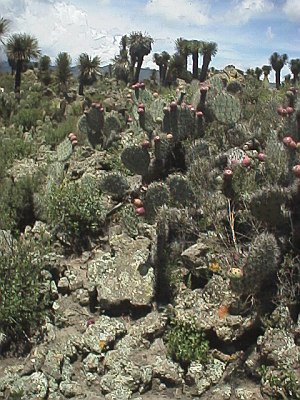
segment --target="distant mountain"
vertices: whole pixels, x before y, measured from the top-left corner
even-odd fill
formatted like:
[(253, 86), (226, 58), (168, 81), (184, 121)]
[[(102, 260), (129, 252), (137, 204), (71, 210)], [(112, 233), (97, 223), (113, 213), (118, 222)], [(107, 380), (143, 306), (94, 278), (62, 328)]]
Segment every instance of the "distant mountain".
[[(147, 68), (142, 68), (140, 74), (140, 79), (141, 81), (147, 79), (149, 79), (152, 73), (153, 69)], [(6, 73), (11, 71), (11, 69), (7, 61), (4, 61), (0, 62), (0, 73), (2, 72)], [(109, 67), (108, 65), (100, 68), (100, 69), (103, 75), (109, 71)], [(75, 66), (74, 65), (71, 69), (73, 74), (76, 75), (78, 75), (78, 68)], [(53, 66), (50, 68), (53, 70), (56, 68)], [(157, 78), (158, 76), (158, 70), (157, 72)]]

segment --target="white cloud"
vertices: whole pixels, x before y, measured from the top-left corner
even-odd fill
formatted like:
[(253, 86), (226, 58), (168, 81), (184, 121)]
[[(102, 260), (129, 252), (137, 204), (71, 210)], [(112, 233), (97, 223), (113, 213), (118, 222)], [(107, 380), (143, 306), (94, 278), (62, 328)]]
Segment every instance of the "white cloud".
[(232, 2), (233, 8), (225, 14), (224, 18), (225, 18), (226, 22), (236, 25), (247, 23), (251, 19), (265, 13), (267, 13), (273, 10), (274, 6), (273, 2), (269, 0), (233, 0)]
[(272, 30), (272, 28), (270, 25), (267, 29), (266, 34), (266, 36), (268, 40), (272, 40), (274, 38), (274, 34)]
[(299, 21), (300, 17), (300, 4), (299, 0), (286, 0), (285, 4), (283, 6), (283, 11), (289, 19), (295, 21)]
[(150, 0), (146, 5), (145, 9), (146, 13), (150, 16), (158, 17), (166, 21), (171, 22), (176, 22), (187, 25), (207, 25), (211, 20), (207, 13), (208, 7), (205, 2), (184, 0), (176, 0), (176, 2), (173, 0)]

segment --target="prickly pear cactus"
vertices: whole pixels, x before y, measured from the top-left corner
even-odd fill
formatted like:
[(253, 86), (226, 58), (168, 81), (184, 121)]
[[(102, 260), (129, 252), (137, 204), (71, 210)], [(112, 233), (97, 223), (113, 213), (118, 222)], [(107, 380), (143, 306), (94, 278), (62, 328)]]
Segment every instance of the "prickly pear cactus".
[(100, 182), (100, 187), (102, 191), (107, 193), (118, 199), (121, 199), (126, 195), (129, 188), (129, 184), (126, 178), (121, 174), (117, 172), (109, 172), (104, 175)]
[(71, 156), (73, 152), (73, 149), (71, 141), (67, 138), (66, 138), (58, 145), (56, 149), (57, 155), (57, 160), (61, 162), (64, 162), (68, 160)]
[(120, 120), (116, 114), (112, 112), (111, 113), (105, 116), (103, 128), (103, 135), (102, 144), (104, 149), (105, 149), (109, 148), (114, 141), (118, 138), (118, 136), (122, 129), (122, 125)]
[(121, 216), (121, 223), (128, 235), (134, 238), (139, 234), (138, 226), (139, 222), (134, 208), (132, 204), (128, 204), (122, 208), (120, 212)]
[(149, 111), (155, 123), (160, 123), (163, 121), (164, 115), (163, 110), (165, 103), (162, 98), (158, 98), (153, 101), (150, 104), (148, 108)]
[(103, 140), (104, 113), (102, 108), (96, 107), (91, 107), (89, 110), (85, 111), (84, 115), (81, 116), (78, 122), (78, 128), (81, 133), (86, 134), (89, 141), (93, 148), (97, 145), (102, 144)]
[(194, 200), (194, 195), (190, 184), (187, 178), (180, 174), (176, 174), (168, 176), (167, 183), (169, 187), (171, 198), (171, 204), (175, 206), (184, 207), (188, 206), (192, 204)]
[(227, 93), (223, 92), (217, 95), (210, 104), (212, 110), (216, 119), (221, 123), (226, 124), (233, 124), (239, 121), (241, 117), (241, 107), (239, 99)]
[(165, 183), (159, 182), (154, 182), (149, 185), (146, 194), (144, 204), (145, 209), (146, 213), (145, 216), (150, 222), (154, 222), (158, 208), (168, 203), (169, 203), (170, 197), (170, 192), (168, 187)]
[(126, 168), (131, 172), (135, 174), (142, 175), (142, 176), (147, 173), (150, 162), (150, 156), (147, 150), (140, 147), (141, 146), (134, 145), (125, 148), (121, 154), (121, 159)]
[(49, 193), (53, 185), (60, 185), (64, 178), (64, 165), (62, 162), (56, 161), (49, 164), (48, 169), (47, 178), (46, 189), (46, 193)]
[(183, 140), (188, 137), (193, 135), (195, 130), (195, 117), (188, 107), (185, 106), (183, 107), (177, 105), (176, 107), (171, 107), (170, 110), (165, 110), (164, 114), (163, 123), (163, 131), (169, 133), (167, 132), (172, 132), (174, 142), (178, 141)]

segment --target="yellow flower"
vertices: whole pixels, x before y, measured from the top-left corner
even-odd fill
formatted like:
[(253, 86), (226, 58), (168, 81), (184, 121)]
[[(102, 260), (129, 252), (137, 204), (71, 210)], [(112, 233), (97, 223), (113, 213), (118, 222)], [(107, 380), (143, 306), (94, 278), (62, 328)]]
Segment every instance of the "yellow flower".
[(104, 340), (99, 340), (99, 346), (102, 351), (104, 349), (106, 345), (106, 341)]
[(221, 268), (219, 263), (217, 262), (212, 262), (211, 264), (210, 262), (209, 268), (212, 272), (216, 273), (216, 272), (220, 271)]

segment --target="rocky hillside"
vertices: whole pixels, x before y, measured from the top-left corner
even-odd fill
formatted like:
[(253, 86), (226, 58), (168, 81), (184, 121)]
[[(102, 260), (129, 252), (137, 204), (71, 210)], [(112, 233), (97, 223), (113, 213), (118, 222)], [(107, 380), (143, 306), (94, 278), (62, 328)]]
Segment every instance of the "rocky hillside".
[(9, 77), (2, 77), (1, 110), (0, 138), (2, 146), (0, 252), (0, 399), (49, 400), (79, 399), (100, 400), (204, 399), (219, 400), (300, 399), (300, 277), (299, 248), (300, 109), (297, 104), (298, 88), (290, 87), (272, 92), (256, 80), (244, 77), (230, 68), (202, 83), (178, 81), (176, 87), (170, 89), (160, 88), (152, 81), (125, 87), (106, 77), (85, 90), (85, 96), (79, 96), (74, 88), (58, 98), (52, 88), (41, 86), (34, 71), (24, 72), (26, 85), (18, 102), (7, 89)]

